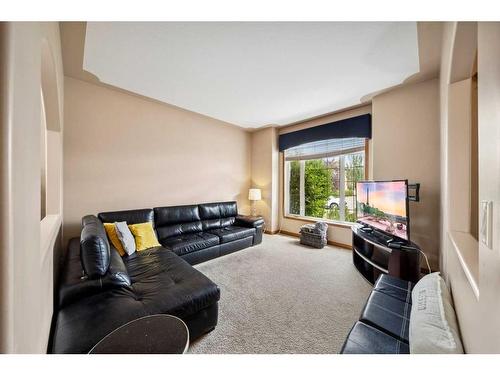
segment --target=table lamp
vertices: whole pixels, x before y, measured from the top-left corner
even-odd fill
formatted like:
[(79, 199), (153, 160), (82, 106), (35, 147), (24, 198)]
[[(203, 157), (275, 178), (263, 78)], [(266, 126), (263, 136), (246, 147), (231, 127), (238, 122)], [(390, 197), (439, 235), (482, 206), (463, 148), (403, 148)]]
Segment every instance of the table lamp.
[(250, 189), (249, 190), (248, 198), (251, 202), (251, 214), (252, 216), (256, 216), (256, 201), (261, 200), (261, 189), (256, 188), (252, 188)]

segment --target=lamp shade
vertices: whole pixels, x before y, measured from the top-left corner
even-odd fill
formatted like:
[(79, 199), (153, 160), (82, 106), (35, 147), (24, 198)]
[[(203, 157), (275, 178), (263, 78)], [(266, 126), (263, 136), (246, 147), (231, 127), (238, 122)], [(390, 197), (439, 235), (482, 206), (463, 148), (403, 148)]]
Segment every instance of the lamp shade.
[(251, 189), (249, 189), (248, 199), (252, 201), (262, 200), (261, 199), (261, 189), (253, 188)]

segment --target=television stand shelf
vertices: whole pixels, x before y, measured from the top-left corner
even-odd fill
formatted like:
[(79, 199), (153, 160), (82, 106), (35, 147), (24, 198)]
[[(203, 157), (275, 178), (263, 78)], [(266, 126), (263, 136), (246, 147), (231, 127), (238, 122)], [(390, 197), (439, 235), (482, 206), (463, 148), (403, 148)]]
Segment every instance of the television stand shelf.
[(386, 244), (387, 236), (379, 233), (375, 231), (371, 232), (366, 232), (357, 226), (352, 226), (353, 262), (356, 268), (367, 281), (373, 284), (380, 274), (388, 274), (412, 282), (418, 282), (420, 275), (420, 253), (418, 245), (412, 243), (407, 244), (416, 249), (399, 249), (391, 248)]

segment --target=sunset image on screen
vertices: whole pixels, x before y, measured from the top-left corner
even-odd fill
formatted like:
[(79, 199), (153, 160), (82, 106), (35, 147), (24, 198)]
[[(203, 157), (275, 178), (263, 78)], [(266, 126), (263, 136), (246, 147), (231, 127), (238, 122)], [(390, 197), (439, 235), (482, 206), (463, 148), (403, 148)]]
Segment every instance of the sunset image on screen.
[(406, 203), (407, 193), (407, 187), (405, 181), (394, 181), (390, 182), (361, 182), (357, 184), (357, 211), (358, 221), (389, 233), (404, 239), (408, 239), (407, 230), (407, 207)]

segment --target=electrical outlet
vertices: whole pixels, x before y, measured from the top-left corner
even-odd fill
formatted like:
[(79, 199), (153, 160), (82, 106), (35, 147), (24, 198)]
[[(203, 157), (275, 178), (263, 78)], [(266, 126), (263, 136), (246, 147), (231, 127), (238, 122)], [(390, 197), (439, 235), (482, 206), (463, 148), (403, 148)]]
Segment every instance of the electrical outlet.
[(480, 201), (480, 231), (479, 235), (481, 243), (485, 244), (488, 248), (492, 249), (492, 236), (493, 238), (492, 229), (492, 222), (493, 214), (492, 216), (493, 205), (493, 201)]

